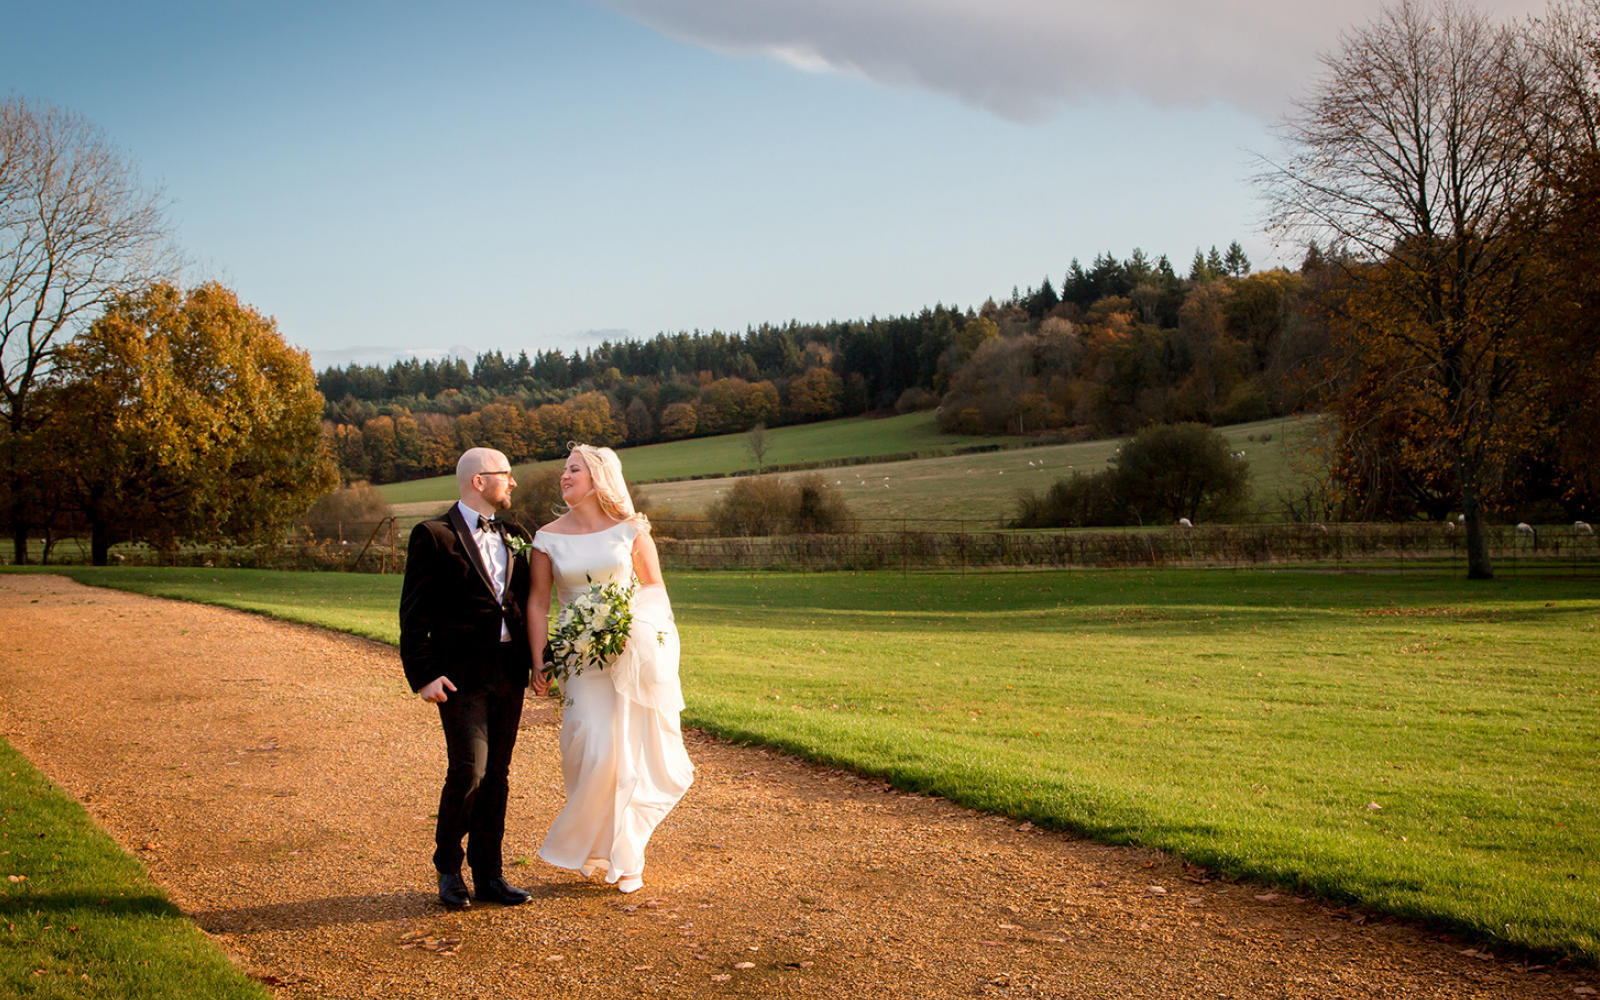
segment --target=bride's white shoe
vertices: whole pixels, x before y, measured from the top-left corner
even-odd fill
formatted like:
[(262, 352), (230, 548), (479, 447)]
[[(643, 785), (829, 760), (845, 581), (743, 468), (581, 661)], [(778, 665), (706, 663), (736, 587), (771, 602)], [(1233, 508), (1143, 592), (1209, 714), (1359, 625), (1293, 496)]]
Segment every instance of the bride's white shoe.
[(623, 876), (617, 881), (616, 885), (618, 890), (623, 893), (631, 893), (637, 891), (643, 887), (642, 874), (640, 875), (633, 875)]

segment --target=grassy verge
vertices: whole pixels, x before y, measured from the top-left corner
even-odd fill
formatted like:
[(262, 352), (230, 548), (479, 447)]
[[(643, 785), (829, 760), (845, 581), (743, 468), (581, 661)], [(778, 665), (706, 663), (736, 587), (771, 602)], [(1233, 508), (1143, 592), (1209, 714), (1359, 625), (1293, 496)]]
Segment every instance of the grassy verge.
[[(969, 575), (676, 573), (671, 583), (685, 646), (686, 722), (734, 739), (758, 741), (1041, 825), (1173, 851), (1202, 864), (1545, 952), (1600, 962), (1600, 766), (1592, 722), (1600, 713), (1600, 603), (1592, 578), (1524, 576), (1474, 584), (1451, 575), (1167, 570)], [(81, 580), (296, 617), (393, 641), (398, 580), (351, 575), (307, 576), (246, 571), (74, 570)]]
[(142, 865), (123, 851), (97, 827), (80, 806), (52, 785), (1, 738), (0, 743), (0, 858), (0, 994), (22, 998), (109, 998), (132, 1000), (199, 996), (215, 1000), (268, 1000), (269, 992), (235, 968), (215, 945), (174, 907), (150, 880)]

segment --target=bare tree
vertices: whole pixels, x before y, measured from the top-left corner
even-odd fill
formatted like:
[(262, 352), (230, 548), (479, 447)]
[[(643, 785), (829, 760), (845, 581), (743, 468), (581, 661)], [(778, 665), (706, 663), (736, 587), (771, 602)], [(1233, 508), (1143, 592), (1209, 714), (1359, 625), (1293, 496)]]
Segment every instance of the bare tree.
[(1, 484), (17, 562), (25, 562), (32, 515), (24, 463), (29, 436), (41, 421), (34, 402), (65, 333), (85, 324), (123, 290), (162, 274), (169, 264), (164, 211), (158, 194), (142, 187), (133, 170), (98, 129), (71, 111), (12, 98), (0, 104), (0, 373), (0, 403), (4, 437), (0, 442)]
[(746, 432), (746, 447), (756, 462), (758, 474), (764, 468), (764, 457), (770, 446), (770, 441), (765, 423), (757, 423)]
[(1528, 94), (1517, 84), (1531, 55), (1524, 34), (1493, 25), (1480, 13), (1449, 0), (1399, 0), (1369, 24), (1345, 35), (1341, 51), (1324, 59), (1325, 71), (1314, 96), (1300, 104), (1283, 129), (1292, 154), (1262, 177), (1279, 226), (1334, 248), (1347, 277), (1341, 315), (1346, 372), (1364, 383), (1365, 412), (1344, 411), (1345, 434), (1361, 434), (1352, 416), (1392, 428), (1398, 422), (1437, 472), (1430, 485), (1446, 482), (1466, 520), (1469, 577), (1492, 576), (1483, 522), (1484, 503), (1514, 455), (1507, 447), (1522, 390), (1515, 339), (1534, 298), (1529, 233), (1537, 229), (1542, 190), (1526, 123)]

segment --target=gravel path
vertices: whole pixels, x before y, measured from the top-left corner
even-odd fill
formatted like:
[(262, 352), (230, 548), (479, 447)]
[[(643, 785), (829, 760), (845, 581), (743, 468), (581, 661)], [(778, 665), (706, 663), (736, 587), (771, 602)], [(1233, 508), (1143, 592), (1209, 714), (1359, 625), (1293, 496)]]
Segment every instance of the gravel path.
[(547, 702), (526, 715), (514, 768), (507, 847), (510, 879), (534, 893), (530, 905), (446, 913), (436, 904), (428, 852), (444, 750), (435, 714), (406, 691), (395, 650), (379, 644), (235, 612), (84, 587), (55, 576), (0, 575), (0, 732), (78, 800), (236, 961), (284, 998), (363, 997), (859, 997), (1573, 998), (1600, 984), (1594, 972), (1531, 967), (1407, 925), (1211, 877), (1155, 852), (1104, 847), (888, 789), (883, 784), (689, 733), (698, 782), (653, 840), (645, 890), (630, 896), (529, 860), (560, 802), (554, 716)]

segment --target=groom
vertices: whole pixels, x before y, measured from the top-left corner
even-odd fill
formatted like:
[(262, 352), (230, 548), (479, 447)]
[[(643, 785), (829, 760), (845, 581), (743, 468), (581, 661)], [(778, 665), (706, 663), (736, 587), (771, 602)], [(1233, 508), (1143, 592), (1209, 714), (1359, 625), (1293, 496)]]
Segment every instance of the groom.
[(513, 906), (527, 901), (530, 894), (505, 882), (502, 869), (502, 844), (508, 795), (508, 775), (532, 659), (524, 615), (532, 578), (525, 551), (527, 531), (499, 520), (497, 513), (509, 509), (516, 482), (505, 454), (492, 449), (472, 448), (459, 457), (456, 473), (461, 500), (442, 515), (417, 524), (411, 533), (400, 604), (401, 656), (407, 680), (424, 701), (437, 704), (445, 736), (448, 767), (438, 809), (433, 862), (439, 876), (439, 901), (452, 910), (471, 906), (461, 870), (463, 859), (471, 867), (476, 899)]

